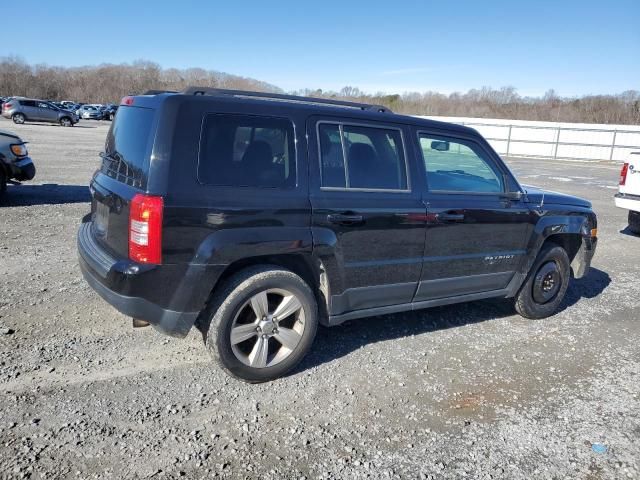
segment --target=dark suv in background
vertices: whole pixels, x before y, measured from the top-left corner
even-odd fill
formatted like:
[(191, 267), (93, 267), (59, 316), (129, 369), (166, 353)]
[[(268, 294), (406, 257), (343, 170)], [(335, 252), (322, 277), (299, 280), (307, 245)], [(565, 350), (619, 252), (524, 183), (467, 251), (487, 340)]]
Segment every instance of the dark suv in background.
[(335, 325), (352, 319), (488, 298), (513, 298), (517, 312), (528, 318), (544, 318), (557, 312), (572, 275), (581, 278), (587, 271), (597, 243), (596, 217), (588, 201), (521, 185), (481, 134), (467, 127), (394, 114), (385, 107), (281, 95), (193, 88), (181, 93), (167, 92), (124, 98), (108, 134), (101, 168), (91, 180), (92, 207), (78, 231), (79, 264), (88, 283), (115, 308), (134, 318), (134, 325), (153, 324), (158, 330), (182, 338), (196, 325), (213, 357), (234, 376), (255, 383), (283, 375), (300, 361), (312, 344), (318, 324)]

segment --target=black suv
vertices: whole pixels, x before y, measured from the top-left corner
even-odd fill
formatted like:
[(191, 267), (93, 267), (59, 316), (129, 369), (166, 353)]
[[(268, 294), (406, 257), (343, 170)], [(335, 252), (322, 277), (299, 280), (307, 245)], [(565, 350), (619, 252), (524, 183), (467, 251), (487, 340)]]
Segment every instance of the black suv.
[(596, 217), (588, 201), (521, 185), (481, 134), (467, 127), (394, 114), (384, 107), (303, 97), (190, 87), (185, 92), (155, 92), (123, 99), (107, 137), (102, 165), (91, 180), (92, 206), (78, 233), (79, 260), (85, 279), (104, 299), (139, 325), (152, 324), (163, 333), (183, 337), (196, 325), (213, 357), (234, 376), (256, 383), (281, 376), (299, 362), (311, 346), (319, 323), (331, 326), (352, 319), (494, 297), (513, 298), (517, 312), (528, 318), (543, 318), (555, 313), (563, 299), (572, 273), (579, 279), (587, 272), (597, 243)]

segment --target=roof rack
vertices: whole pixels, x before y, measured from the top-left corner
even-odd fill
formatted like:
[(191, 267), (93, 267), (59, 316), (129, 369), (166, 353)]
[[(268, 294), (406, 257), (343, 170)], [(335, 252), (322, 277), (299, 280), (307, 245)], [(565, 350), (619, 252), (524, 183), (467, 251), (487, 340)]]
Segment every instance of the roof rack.
[(155, 95), (167, 93), (173, 93), (171, 94), (179, 93), (178, 91), (166, 90), (162, 90), (150, 89), (152, 90), (148, 90), (143, 94), (141, 95)]
[(228, 96), (243, 98), (255, 98), (276, 101), (283, 101), (307, 104), (322, 104), (345, 108), (351, 108), (366, 111), (371, 111), (383, 113), (393, 113), (390, 109), (381, 105), (368, 104), (329, 99), (271, 93), (236, 90), (221, 89), (206, 87), (189, 87), (181, 93), (188, 95)]

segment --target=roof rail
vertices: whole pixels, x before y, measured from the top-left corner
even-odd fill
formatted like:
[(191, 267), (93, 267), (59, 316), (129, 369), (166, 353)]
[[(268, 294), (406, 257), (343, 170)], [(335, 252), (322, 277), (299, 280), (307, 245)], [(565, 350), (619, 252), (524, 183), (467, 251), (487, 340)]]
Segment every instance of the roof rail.
[(281, 101), (309, 104), (323, 104), (346, 108), (352, 108), (367, 111), (371, 111), (383, 113), (393, 113), (390, 109), (381, 105), (368, 104), (330, 99), (280, 94), (272, 93), (221, 89), (206, 87), (189, 87), (181, 93), (188, 95), (228, 96), (243, 98), (256, 98), (268, 100)]

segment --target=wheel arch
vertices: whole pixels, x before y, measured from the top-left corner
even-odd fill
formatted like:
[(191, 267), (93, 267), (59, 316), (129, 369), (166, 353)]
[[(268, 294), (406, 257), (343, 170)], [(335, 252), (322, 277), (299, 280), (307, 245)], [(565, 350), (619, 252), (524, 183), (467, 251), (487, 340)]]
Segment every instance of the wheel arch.
[(585, 274), (586, 268), (584, 262), (585, 256), (583, 250), (587, 247), (586, 242), (590, 239), (591, 231), (596, 225), (595, 215), (591, 212), (582, 214), (576, 215), (551, 215), (541, 218), (536, 226), (532, 242), (531, 254), (526, 269), (527, 274), (544, 245), (551, 243), (561, 247), (566, 251), (575, 277), (579, 278)]
[[(227, 280), (237, 273), (246, 269), (258, 266), (270, 266), (282, 268), (291, 271), (303, 279), (309, 286), (314, 294), (319, 310), (319, 322), (326, 325), (328, 321), (328, 300), (330, 296), (329, 285), (325, 267), (320, 260), (316, 258), (310, 253), (277, 253), (275, 254), (259, 255), (241, 258), (234, 261), (227, 265), (212, 285), (207, 302), (208, 303), (218, 289), (223, 287)], [(205, 306), (203, 312), (207, 311)], [(195, 324), (200, 324), (200, 320)]]

